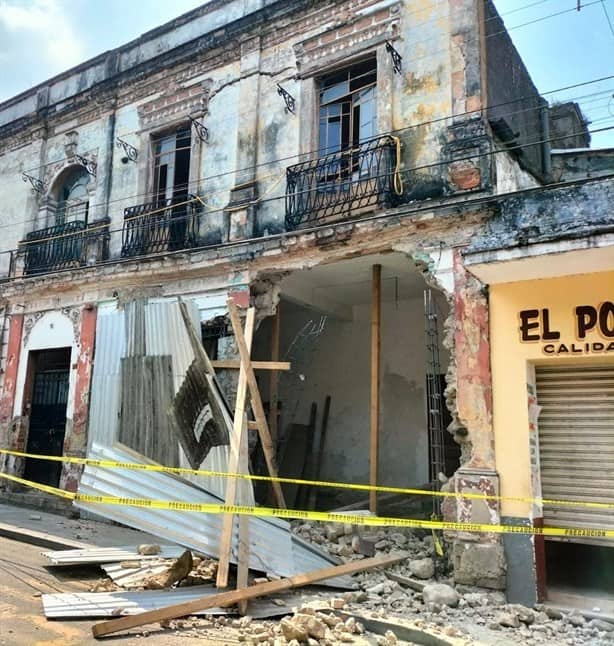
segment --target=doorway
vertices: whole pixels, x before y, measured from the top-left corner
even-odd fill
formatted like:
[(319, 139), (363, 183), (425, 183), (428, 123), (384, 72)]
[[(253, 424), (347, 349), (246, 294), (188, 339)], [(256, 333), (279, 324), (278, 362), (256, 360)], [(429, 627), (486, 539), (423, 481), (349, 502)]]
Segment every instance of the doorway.
[[(32, 369), (32, 386), (30, 402), (30, 422), (26, 449), (26, 453), (56, 456), (62, 456), (66, 424), (66, 414), (68, 394), (71, 348), (55, 349), (32, 352), (30, 358)], [(26, 458), (24, 473), (25, 479), (55, 487), (59, 485), (62, 463), (58, 462), (32, 458)]]

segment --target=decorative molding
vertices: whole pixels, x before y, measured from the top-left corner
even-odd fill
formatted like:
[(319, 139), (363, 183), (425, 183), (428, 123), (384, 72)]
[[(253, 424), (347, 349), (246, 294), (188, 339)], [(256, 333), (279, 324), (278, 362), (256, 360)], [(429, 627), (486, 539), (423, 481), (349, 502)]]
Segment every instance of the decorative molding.
[(30, 334), (36, 323), (44, 316), (45, 312), (39, 312), (41, 311), (28, 314), (24, 315), (23, 336), (22, 347), (26, 347), (27, 345)]
[(318, 33), (298, 43), (293, 46), (300, 77), (304, 78), (322, 70), (324, 66), (335, 65), (365, 51), (395, 40), (399, 37), (400, 17), (400, 2), (396, 3), (387, 7), (388, 15), (375, 24), (371, 23), (372, 15), (362, 15), (360, 11), (350, 14), (347, 10), (342, 14), (338, 14), (338, 18), (333, 27), (323, 32)]
[(73, 307), (68, 306), (61, 309), (61, 313), (69, 319), (72, 325), (74, 334), (74, 338), (77, 343), (79, 342), (80, 336), (81, 308), (73, 306)]

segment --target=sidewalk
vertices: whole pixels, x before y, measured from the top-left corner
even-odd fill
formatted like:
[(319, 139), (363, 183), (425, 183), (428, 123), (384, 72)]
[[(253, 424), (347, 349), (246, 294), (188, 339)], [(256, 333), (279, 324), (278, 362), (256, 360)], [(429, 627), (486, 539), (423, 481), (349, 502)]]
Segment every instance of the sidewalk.
[(0, 502), (0, 535), (9, 538), (54, 549), (125, 546), (146, 543), (160, 543), (160, 539), (146, 533), (109, 523), (88, 519), (72, 519), (58, 514), (20, 507)]

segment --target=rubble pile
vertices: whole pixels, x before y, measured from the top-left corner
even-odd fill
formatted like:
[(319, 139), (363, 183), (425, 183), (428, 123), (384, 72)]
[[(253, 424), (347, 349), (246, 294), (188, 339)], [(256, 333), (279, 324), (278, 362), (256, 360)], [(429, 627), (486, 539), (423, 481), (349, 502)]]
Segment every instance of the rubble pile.
[(344, 561), (349, 561), (388, 554), (399, 551), (407, 552), (413, 560), (434, 555), (433, 539), (430, 534), (422, 538), (411, 529), (394, 527), (388, 528), (375, 528), (358, 525), (335, 523), (320, 523), (316, 522), (304, 523), (295, 522), (292, 530), (299, 536), (312, 543), (316, 544), (331, 554), (339, 557)]
[(296, 523), (293, 529), (300, 536), (315, 543), (345, 561), (386, 554), (402, 550), (408, 554), (407, 560), (384, 571), (374, 570), (356, 575), (361, 590), (343, 594), (349, 609), (360, 613), (369, 612), (381, 618), (401, 617), (417, 621), (420, 626), (441, 627), (446, 635), (460, 637), (468, 634), (484, 643), (520, 643), (528, 645), (563, 644), (570, 646), (603, 646), (614, 643), (614, 624), (600, 619), (587, 619), (578, 611), (564, 613), (546, 606), (537, 606), (533, 610), (520, 605), (506, 604), (504, 593), (454, 584), (448, 564), (436, 556), (432, 534), (423, 535), (410, 529), (388, 528), (372, 528), (334, 523)]

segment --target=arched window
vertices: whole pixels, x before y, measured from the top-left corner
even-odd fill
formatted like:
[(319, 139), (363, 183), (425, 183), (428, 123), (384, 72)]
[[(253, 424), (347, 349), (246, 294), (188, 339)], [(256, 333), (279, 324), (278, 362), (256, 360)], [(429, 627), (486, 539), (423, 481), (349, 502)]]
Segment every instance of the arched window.
[(84, 167), (74, 167), (63, 179), (57, 190), (57, 205), (55, 215), (55, 224), (60, 225), (71, 221), (80, 220), (87, 222), (88, 218), (89, 204), (89, 196), (88, 187), (90, 180), (90, 176)]

